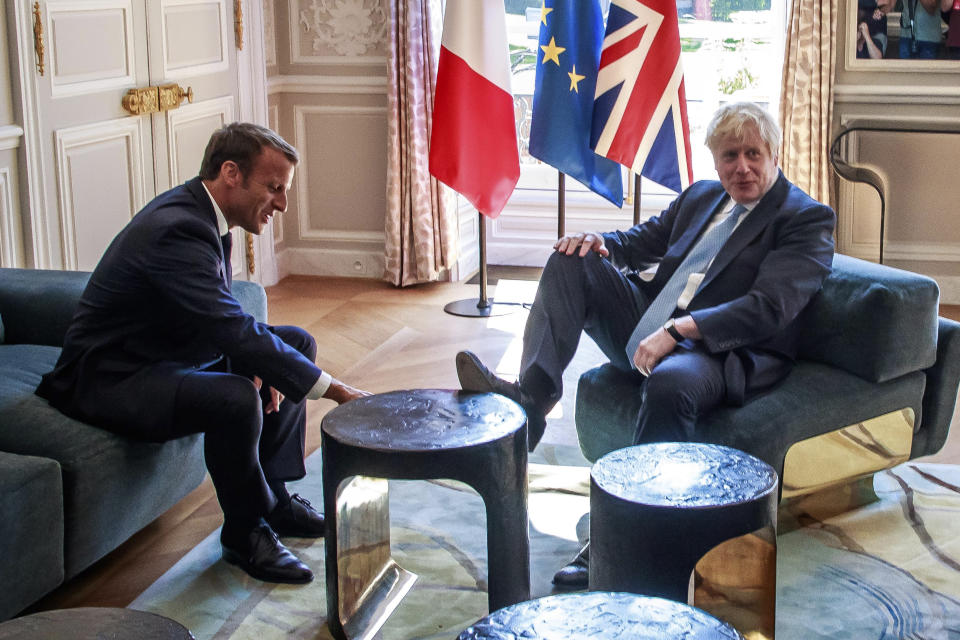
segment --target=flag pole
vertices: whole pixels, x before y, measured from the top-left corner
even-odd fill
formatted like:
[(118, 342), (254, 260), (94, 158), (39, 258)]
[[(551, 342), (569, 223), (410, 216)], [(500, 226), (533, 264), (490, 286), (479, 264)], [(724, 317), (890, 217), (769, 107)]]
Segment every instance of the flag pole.
[(444, 311), (449, 314), (464, 317), (487, 317), (505, 315), (517, 311), (522, 305), (514, 303), (497, 303), (487, 298), (487, 271), (486, 248), (486, 227), (485, 216), (478, 212), (478, 218), (479, 230), (478, 234), (479, 250), (479, 298), (473, 298), (463, 299), (451, 302), (444, 306)]
[(633, 204), (633, 226), (639, 225), (640, 219), (641, 183), (641, 174), (636, 172), (635, 176)]
[(558, 239), (563, 237), (565, 234), (565, 175), (562, 171), (558, 171)]

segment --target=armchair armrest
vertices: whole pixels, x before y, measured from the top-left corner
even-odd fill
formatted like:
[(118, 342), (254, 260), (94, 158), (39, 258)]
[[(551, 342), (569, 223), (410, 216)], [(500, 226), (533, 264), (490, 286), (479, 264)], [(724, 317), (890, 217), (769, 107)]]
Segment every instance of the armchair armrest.
[(264, 289), (260, 284), (251, 281), (235, 280), (232, 285), (232, 292), (234, 296), (240, 303), (245, 312), (253, 316), (255, 320), (262, 323), (266, 323), (268, 318), (267, 311), (267, 297)]
[(936, 453), (945, 443), (956, 406), (960, 384), (960, 323), (940, 316), (939, 323), (936, 364), (924, 371), (927, 378), (922, 407), (922, 421), (914, 438), (912, 458)]
[(5, 330), (4, 342), (12, 344), (36, 344), (54, 346), (61, 346), (66, 332), (74, 314), (80, 297), (89, 278), (89, 272), (25, 269), (6, 269), (0, 269), (0, 312)]

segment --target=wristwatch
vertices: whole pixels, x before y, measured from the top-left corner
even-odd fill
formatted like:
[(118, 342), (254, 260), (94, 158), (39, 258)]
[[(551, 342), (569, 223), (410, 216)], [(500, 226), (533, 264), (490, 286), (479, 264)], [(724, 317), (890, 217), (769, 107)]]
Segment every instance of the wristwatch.
[(680, 342), (685, 339), (683, 335), (676, 329), (675, 322), (674, 318), (669, 318), (666, 322), (662, 327), (675, 341)]

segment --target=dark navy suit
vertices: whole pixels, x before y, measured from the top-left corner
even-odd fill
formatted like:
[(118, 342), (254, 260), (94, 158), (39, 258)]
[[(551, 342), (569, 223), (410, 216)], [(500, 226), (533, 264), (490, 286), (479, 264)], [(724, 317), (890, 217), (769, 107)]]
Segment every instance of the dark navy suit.
[[(735, 230), (708, 268), (702, 283), (686, 309), (674, 315), (691, 314), (701, 333), (702, 341), (684, 340), (662, 360), (643, 384), (645, 399), (638, 421), (635, 442), (662, 440), (695, 440), (696, 417), (723, 402), (738, 405), (784, 378), (792, 367), (798, 339), (797, 317), (831, 271), (835, 213), (791, 184), (782, 174)], [(719, 181), (701, 181), (688, 188), (662, 214), (628, 230), (603, 234), (608, 260), (592, 252), (583, 258), (556, 253), (548, 260), (526, 328), (520, 375), (521, 389), (546, 399), (544, 410), (557, 401), (562, 393), (562, 372), (574, 355), (581, 331), (586, 331), (616, 366), (628, 371), (634, 370), (624, 350), (634, 326), (714, 216), (729, 200)], [(635, 273), (659, 262), (654, 280), (644, 283)]]
[[(68, 415), (130, 437), (158, 442), (196, 432), (205, 432), (205, 456), (224, 512), (252, 518), (267, 514), (276, 502), (267, 483), (302, 477), (305, 433), (304, 398), (322, 373), (313, 362), (316, 346), (311, 337), (295, 327), (269, 327), (246, 314), (230, 291), (229, 257), (225, 259), (212, 203), (198, 177), (153, 199), (112, 241), (90, 278), (65, 339), (64, 348), (55, 369), (44, 377), (36, 392)], [(250, 379), (254, 374), (263, 379), (263, 395), (271, 385), (286, 396), (279, 412), (261, 415), (261, 399)]]

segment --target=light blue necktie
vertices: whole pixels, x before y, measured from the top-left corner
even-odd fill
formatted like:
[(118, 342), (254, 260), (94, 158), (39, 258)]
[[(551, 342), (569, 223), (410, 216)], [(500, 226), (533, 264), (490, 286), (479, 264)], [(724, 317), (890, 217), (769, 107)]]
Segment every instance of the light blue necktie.
[(726, 218), (705, 234), (690, 251), (646, 310), (633, 331), (626, 347), (627, 360), (633, 365), (633, 357), (640, 342), (662, 326), (672, 315), (692, 273), (704, 273), (706, 268), (719, 252), (733, 231), (741, 214), (747, 210), (743, 205), (737, 204)]

